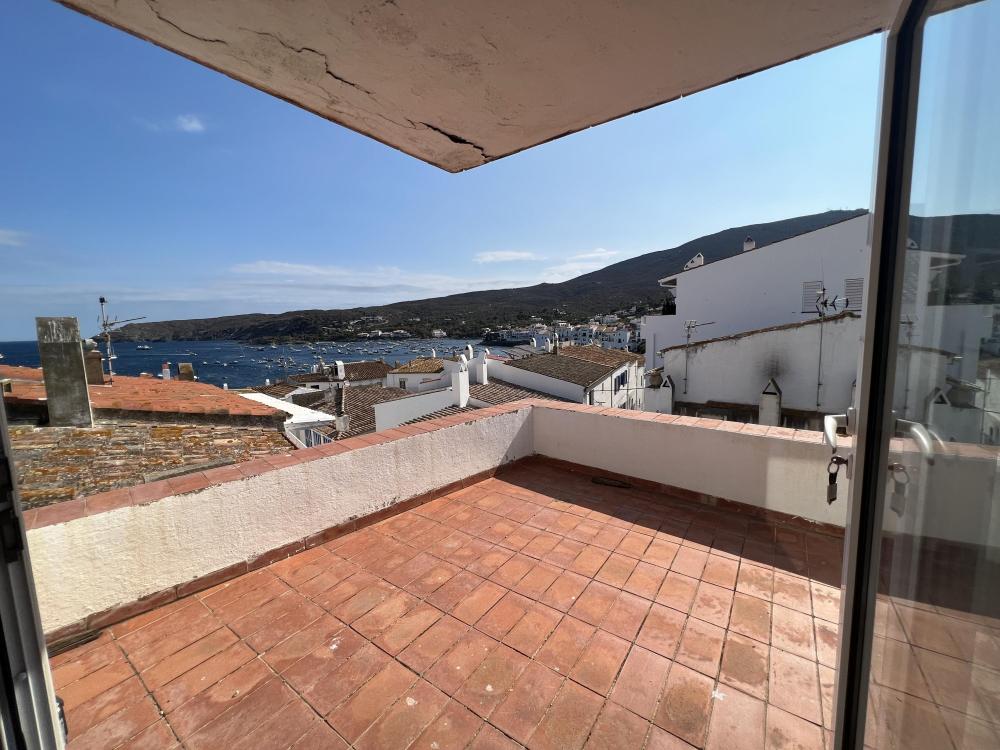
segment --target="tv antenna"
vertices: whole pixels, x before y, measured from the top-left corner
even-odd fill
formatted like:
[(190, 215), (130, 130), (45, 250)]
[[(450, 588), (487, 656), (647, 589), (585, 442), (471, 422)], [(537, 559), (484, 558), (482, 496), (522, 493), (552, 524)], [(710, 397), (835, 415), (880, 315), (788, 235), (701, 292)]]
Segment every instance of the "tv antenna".
[(100, 296), (99, 301), (101, 310), (100, 321), (103, 336), (105, 340), (109, 382), (113, 383), (114, 374), (113, 365), (113, 361), (118, 358), (113, 349), (111, 335), (113, 331), (117, 326), (140, 320), (145, 319), (145, 316), (122, 320), (117, 318), (109, 319), (106, 308), (108, 303), (106, 297)]
[(850, 306), (850, 302), (849, 298), (836, 295), (831, 299), (827, 296), (827, 291), (825, 287), (821, 287), (816, 293), (815, 309), (817, 314), (820, 318), (824, 318), (829, 314), (836, 314), (840, 311), (845, 310)]

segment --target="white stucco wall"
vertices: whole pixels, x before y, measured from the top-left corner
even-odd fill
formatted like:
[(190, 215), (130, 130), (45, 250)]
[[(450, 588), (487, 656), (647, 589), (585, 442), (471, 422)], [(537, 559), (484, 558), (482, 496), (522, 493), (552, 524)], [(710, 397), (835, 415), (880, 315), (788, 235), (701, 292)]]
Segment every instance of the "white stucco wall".
[(49, 631), (117, 605), (127, 603), (275, 549), (315, 533), (533, 453), (532, 411), (529, 407), (445, 429), (330, 456), (143, 505), (119, 509), (28, 531), (28, 540), (44, 630)]
[[(822, 374), (817, 407), (817, 378), (820, 349), (820, 324), (809, 325), (747, 335), (739, 338), (713, 342), (664, 352), (664, 371), (675, 383), (675, 401), (703, 404), (710, 401), (757, 405), (762, 391), (773, 377), (782, 391), (781, 408), (843, 414), (851, 403), (853, 382), (856, 378), (863, 326), (862, 319), (851, 317), (832, 320), (822, 324)], [(685, 359), (688, 366), (687, 394), (684, 393)]]
[(868, 214), (827, 227), (677, 274), (676, 314), (671, 316), (653, 315), (643, 317), (640, 336), (646, 340), (647, 366), (653, 368), (662, 365), (659, 350), (685, 342), (684, 321), (715, 322), (696, 330), (693, 341), (715, 338), (741, 332), (815, 318), (815, 314), (802, 313), (802, 282), (823, 280), (830, 296), (844, 294), (844, 280), (848, 278), (868, 278)]
[(392, 428), (455, 404), (456, 398), (452, 388), (444, 388), (434, 391), (419, 393), (409, 397), (375, 405), (376, 430), (380, 431)]
[(846, 502), (826, 504), (827, 464), (831, 451), (826, 445), (698, 427), (630, 419), (576, 411), (536, 408), (534, 418), (535, 451), (547, 456), (699, 492), (822, 522), (843, 525), (846, 517)]
[(533, 372), (510, 366), (500, 360), (490, 359), (488, 363), (488, 378), (501, 380), (569, 400), (578, 403), (584, 403), (584, 387)]

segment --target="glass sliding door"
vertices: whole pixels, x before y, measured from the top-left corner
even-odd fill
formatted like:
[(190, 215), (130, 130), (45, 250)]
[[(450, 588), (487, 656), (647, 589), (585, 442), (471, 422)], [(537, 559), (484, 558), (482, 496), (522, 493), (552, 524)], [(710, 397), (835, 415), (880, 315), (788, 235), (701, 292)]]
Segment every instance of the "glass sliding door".
[(899, 120), (883, 134), (874, 245), (881, 257), (881, 289), (872, 299), (875, 319), (866, 333), (867, 402), (859, 408), (858, 476), (852, 497), (845, 630), (838, 689), (838, 737), (842, 747), (965, 749), (1000, 747), (1000, 0), (930, 2), (911, 9), (888, 53), (886, 116)]

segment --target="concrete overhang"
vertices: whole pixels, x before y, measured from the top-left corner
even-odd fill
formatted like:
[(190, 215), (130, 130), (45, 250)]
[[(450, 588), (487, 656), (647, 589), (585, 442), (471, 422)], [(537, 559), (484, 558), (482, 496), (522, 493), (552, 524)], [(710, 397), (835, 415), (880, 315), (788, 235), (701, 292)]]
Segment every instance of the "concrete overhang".
[(451, 172), (462, 171), (576, 131), (870, 34), (889, 25), (896, 3), (891, 0), (629, 0), (509, 0), (505, 2), (434, 0), (61, 0), (64, 4)]

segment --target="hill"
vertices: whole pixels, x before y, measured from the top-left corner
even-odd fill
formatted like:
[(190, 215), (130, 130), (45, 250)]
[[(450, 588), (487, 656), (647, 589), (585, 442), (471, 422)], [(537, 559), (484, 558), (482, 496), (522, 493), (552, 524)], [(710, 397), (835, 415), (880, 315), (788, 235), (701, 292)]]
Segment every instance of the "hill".
[[(546, 283), (520, 288), (480, 291), (367, 307), (335, 310), (301, 310), (275, 314), (250, 314), (198, 319), (128, 324), (119, 331), (118, 337), (129, 340), (195, 340), (228, 339), (265, 341), (291, 339), (332, 339), (350, 336), (349, 321), (379, 315), (385, 320), (371, 326), (391, 330), (399, 327), (426, 337), (432, 328), (443, 328), (452, 336), (478, 336), (483, 328), (528, 322), (532, 315), (580, 321), (599, 313), (633, 307), (658, 307), (662, 302), (662, 292), (656, 280), (678, 272), (695, 253), (704, 253), (706, 264), (741, 253), (743, 238), (751, 235), (759, 247), (837, 223), (864, 213), (860, 210), (835, 211), (731, 228), (700, 237), (673, 248), (648, 253), (560, 283)], [(911, 236), (918, 237), (921, 247), (936, 246), (952, 249), (997, 249), (1000, 235), (1000, 215), (969, 215), (952, 217), (911, 217)]]

